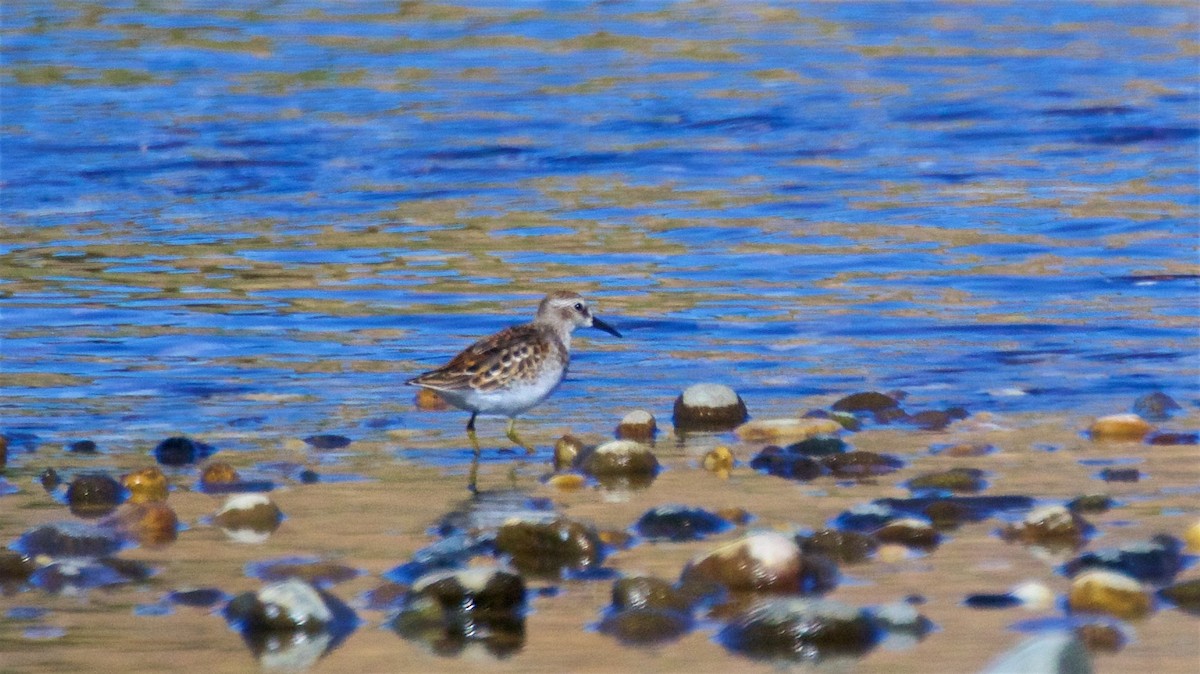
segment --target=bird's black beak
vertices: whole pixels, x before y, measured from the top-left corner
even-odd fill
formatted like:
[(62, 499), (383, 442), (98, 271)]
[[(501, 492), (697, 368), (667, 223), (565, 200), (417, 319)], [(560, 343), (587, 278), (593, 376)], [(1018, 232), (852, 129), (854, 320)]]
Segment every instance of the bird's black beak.
[(600, 319), (593, 316), (592, 319), (592, 327), (599, 329), (619, 338), (623, 336), (614, 328)]

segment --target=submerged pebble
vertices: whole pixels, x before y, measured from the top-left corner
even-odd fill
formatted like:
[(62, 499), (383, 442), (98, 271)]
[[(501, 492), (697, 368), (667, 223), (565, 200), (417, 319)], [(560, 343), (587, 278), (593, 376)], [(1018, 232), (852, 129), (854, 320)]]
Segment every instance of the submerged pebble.
[(899, 401), (889, 395), (879, 392), (871, 391), (857, 393), (846, 396), (833, 403), (830, 410), (854, 413), (874, 413), (899, 407)]
[(177, 515), (171, 507), (161, 502), (143, 502), (123, 505), (115, 517), (115, 523), (119, 531), (126, 537), (143, 546), (150, 547), (165, 545), (176, 541), (179, 524)]
[(986, 484), (984, 471), (978, 469), (965, 467), (956, 467), (945, 471), (921, 475), (910, 480), (907, 485), (910, 490), (940, 490), (958, 493), (973, 493), (983, 490)]
[(903, 467), (904, 463), (898, 458), (866, 451), (853, 451), (840, 454), (835, 454), (824, 456), (819, 459), (820, 463), (831, 472), (834, 477), (845, 479), (865, 479), (885, 475), (896, 471)]
[(598, 567), (603, 558), (603, 545), (597, 532), (592, 528), (578, 522), (564, 519), (558, 519), (548, 522), (516, 521), (509, 522), (500, 527), (495, 537), (495, 547), (498, 552), (509, 557), (513, 566), (522, 573), (557, 576), (565, 571), (582, 571)]
[(577, 457), (585, 448), (583, 441), (576, 437), (568, 434), (558, 439), (554, 445), (553, 464), (555, 470), (563, 470), (574, 465)]
[(1168, 586), (1159, 591), (1159, 596), (1174, 604), (1182, 610), (1195, 615), (1200, 615), (1200, 579), (1192, 579)]
[(727, 386), (713, 383), (703, 383), (690, 386), (676, 399), (673, 412), (673, 423), (678, 432), (706, 431), (710, 432), (731, 430), (747, 419), (747, 409), (745, 403), (735, 391)]
[(734, 525), (720, 516), (702, 509), (668, 505), (655, 508), (645, 513), (634, 526), (634, 530), (639, 536), (654, 541), (665, 541), (678, 542), (698, 540), (730, 530)]
[(879, 540), (872, 536), (857, 532), (832, 529), (824, 529), (807, 536), (799, 536), (797, 540), (803, 554), (821, 554), (842, 563), (852, 564), (866, 561), (880, 546)]
[(720, 445), (708, 451), (704, 456), (702, 460), (702, 467), (706, 470), (717, 474), (724, 477), (728, 477), (734, 466), (734, 457), (732, 451), (724, 445)]
[(742, 442), (754, 443), (769, 442), (776, 443), (793, 442), (807, 438), (832, 435), (843, 430), (843, 426), (833, 419), (825, 418), (784, 418), (780, 419), (765, 419), (748, 421), (736, 427), (735, 433)]
[(1168, 419), (1174, 413), (1182, 409), (1178, 402), (1163, 392), (1157, 391), (1139, 397), (1133, 404), (1133, 412), (1148, 420), (1161, 421)]
[(352, 440), (344, 436), (331, 434), (318, 434), (306, 437), (302, 440), (307, 444), (315, 449), (322, 450), (334, 450), (343, 448), (349, 446)]
[(839, 602), (819, 599), (781, 599), (763, 600), (729, 622), (718, 634), (717, 640), (728, 649), (754, 659), (818, 661), (835, 656), (858, 656), (870, 651), (880, 639), (881, 630), (868, 612)]
[(1005, 526), (1000, 535), (1006, 540), (1052, 547), (1080, 547), (1085, 541), (1090, 527), (1077, 513), (1063, 505), (1049, 505), (1030, 511), (1021, 522)]
[(525, 639), (524, 615), (527, 591), (522, 577), (505, 570), (485, 567), (453, 572), (435, 572), (418, 579), (403, 597), (400, 610), (389, 622), (389, 627), (405, 638), (423, 643), (435, 653), (445, 656), (456, 656), (470, 644), (481, 644), (496, 657), (504, 657), (521, 649)]
[(196, 463), (212, 454), (216, 450), (209, 445), (196, 441), (184, 436), (176, 436), (164, 440), (157, 445), (153, 453), (158, 463), (169, 466), (183, 466)]
[(1158, 534), (1148, 541), (1128, 544), (1118, 548), (1087, 552), (1069, 561), (1063, 568), (1067, 576), (1075, 576), (1086, 571), (1097, 569), (1109, 570), (1124, 574), (1140, 581), (1159, 584), (1171, 582), (1184, 565), (1184, 559), (1182, 554), (1183, 544), (1179, 540), (1164, 534)]

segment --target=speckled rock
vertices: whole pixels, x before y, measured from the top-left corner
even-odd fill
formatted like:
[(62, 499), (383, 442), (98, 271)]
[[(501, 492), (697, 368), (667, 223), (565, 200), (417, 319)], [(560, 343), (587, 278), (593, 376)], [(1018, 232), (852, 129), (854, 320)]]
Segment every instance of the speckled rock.
[(677, 432), (708, 431), (723, 431), (730, 430), (747, 420), (747, 409), (742, 399), (728, 386), (710, 383), (703, 383), (690, 386), (676, 399), (673, 412), (673, 422)]
[(1123, 619), (1133, 619), (1143, 617), (1150, 612), (1152, 605), (1151, 597), (1137, 580), (1119, 573), (1103, 570), (1093, 570), (1081, 574), (1073, 579), (1068, 598), (1068, 607), (1074, 612), (1088, 612), (1103, 613)]
[(124, 505), (117, 513), (115, 520), (117, 528), (125, 536), (146, 547), (162, 546), (176, 541), (179, 523), (177, 516), (173, 509), (165, 503), (156, 501)]
[(122, 484), (129, 492), (129, 503), (165, 502), (169, 494), (167, 479), (159, 468), (152, 466), (126, 474), (121, 479)]
[(857, 413), (863, 412), (872, 413), (899, 407), (899, 401), (887, 394), (872, 391), (852, 394), (844, 397), (835, 402), (830, 408), (834, 411)]
[(496, 536), (495, 545), (498, 552), (509, 557), (513, 566), (522, 573), (557, 576), (565, 571), (582, 571), (598, 567), (603, 558), (603, 545), (597, 532), (592, 528), (580, 523), (564, 519), (557, 519), (549, 522), (511, 521), (500, 527)]
[(821, 554), (842, 563), (852, 564), (867, 561), (880, 545), (879, 541), (872, 536), (862, 533), (832, 529), (824, 529), (807, 536), (800, 536), (797, 540), (802, 552), (807, 555)]
[[(282, 512), (272, 500), (263, 494), (240, 494), (228, 497), (224, 504), (214, 517), (214, 522), (237, 540), (248, 542), (258, 542), (277, 529), (283, 518)], [(244, 532), (240, 537), (236, 532)]]
[(526, 587), (520, 576), (502, 569), (482, 567), (458, 571), (433, 572), (418, 579), (403, 598), (401, 609), (388, 625), (404, 638), (424, 644), (433, 652), (445, 656), (458, 655), (470, 644), (480, 644), (495, 656), (502, 657), (512, 654), (523, 646), (525, 637), (524, 614), (526, 603)]
[(783, 418), (781, 419), (759, 419), (748, 421), (736, 427), (735, 432), (738, 438), (744, 442), (753, 443), (761, 443), (765, 442), (778, 443), (794, 442), (808, 438), (836, 434), (844, 429), (836, 420), (825, 418), (805, 418), (801, 419)]
[(956, 467), (945, 471), (921, 475), (910, 480), (907, 485), (910, 490), (938, 490), (959, 493), (974, 493), (983, 490), (986, 484), (984, 471), (978, 469), (965, 467)]
[(767, 531), (751, 533), (691, 560), (685, 567), (681, 575), (681, 582), (685, 589), (695, 594), (704, 594), (713, 586), (735, 592), (759, 592), (781, 594), (822, 594), (833, 589), (837, 582), (837, 569), (827, 557), (803, 555), (795, 540), (782, 534)]
[(1053, 632), (1029, 637), (1010, 650), (1002, 654), (984, 669), (982, 674), (1092, 674), (1093, 668), (1090, 656), (1080, 639), (1073, 632)]
[(90, 518), (100, 517), (113, 512), (124, 499), (124, 490), (118, 482), (108, 475), (94, 473), (80, 475), (73, 479), (67, 490), (66, 497), (70, 511), (79, 517)]
[(880, 627), (866, 611), (835, 601), (815, 599), (780, 599), (762, 601), (735, 618), (719, 632), (716, 640), (728, 649), (754, 659), (765, 660), (789, 659), (793, 660), (816, 661), (835, 656), (861, 655), (871, 650), (879, 640), (881, 633)]
[(634, 530), (639, 536), (654, 541), (663, 541), (680, 542), (698, 540), (733, 529), (734, 524), (715, 514), (699, 508), (692, 508), (681, 506), (668, 505), (655, 508), (645, 513), (634, 526)]
[(1092, 439), (1098, 441), (1139, 441), (1154, 430), (1150, 424), (1136, 414), (1117, 414), (1097, 419), (1089, 428), (1089, 434)]
[(1148, 420), (1163, 421), (1182, 408), (1176, 401), (1166, 394), (1161, 392), (1154, 392), (1140, 397), (1134, 402), (1133, 411), (1138, 415)]
[(54, 468), (47, 468), (39, 474), (39, 482), (46, 492), (52, 492), (58, 488), (62, 483), (62, 478)]
[(653, 415), (644, 410), (635, 410), (626, 414), (620, 421), (616, 430), (616, 437), (620, 439), (631, 440), (643, 443), (652, 443), (657, 432), (656, 420)]
[(1065, 506), (1059, 505), (1050, 505), (1031, 510), (1020, 523), (1007, 525), (1001, 532), (1001, 536), (1006, 540), (1052, 547), (1079, 547), (1085, 542), (1090, 528), (1080, 516)]

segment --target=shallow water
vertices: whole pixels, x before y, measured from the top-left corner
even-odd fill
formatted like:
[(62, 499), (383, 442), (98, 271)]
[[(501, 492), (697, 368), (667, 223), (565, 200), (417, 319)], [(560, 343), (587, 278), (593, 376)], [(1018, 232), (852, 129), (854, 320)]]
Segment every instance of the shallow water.
[[(1089, 417), (1127, 410), (1137, 395), (1166, 390), (1188, 410), (1169, 430), (1194, 430), (1200, 355), (1198, 9), (1191, 3), (1113, 4), (831, 3), (780, 5), (728, 3), (298, 3), (249, 9), (210, 3), (27, 3), (5, 8), (2, 42), (0, 408), (11, 451), (0, 528), (6, 542), (36, 523), (70, 517), (33, 482), (41, 469), (123, 471), (146, 465), (157, 441), (184, 432), (219, 448), (217, 457), (286, 486), (274, 494), (289, 520), (263, 547), (233, 546), (203, 521), (217, 502), (179, 487), (195, 484), (195, 472), (174, 474), (172, 504), (190, 528), (164, 551), (130, 550), (162, 567), (152, 588), (63, 599), (25, 592), (3, 602), (50, 607), (47, 633), (4, 620), (0, 649), (24, 651), (19, 667), (54, 669), (125, 651), (134, 630), (180, 629), (169, 651), (235, 671), (251, 661), (216, 615), (130, 616), (167, 589), (211, 582), (230, 592), (256, 587), (241, 565), (290, 553), (333, 556), (378, 575), (427, 542), (424, 529), (466, 494), (465, 414), (418, 412), (401, 380), (437, 365), (478, 336), (526, 319), (545, 291), (564, 286), (585, 292), (626, 338), (584, 334), (565, 386), (521, 423), (541, 452), (516, 474), (517, 485), (537, 491), (553, 440), (568, 430), (598, 439), (629, 409), (646, 408), (666, 423), (676, 394), (698, 380), (732, 385), (758, 418), (792, 415), (857, 390), (906, 390), (909, 410), (955, 405), (1045, 431), (1001, 456), (1021, 457), (1043, 445), (1074, 446)], [(606, 654), (596, 669), (734, 662), (702, 630), (651, 655), (582, 630), (607, 599), (608, 582), (572, 583), (566, 600), (537, 602), (522, 654), (500, 668), (553, 668), (558, 640)], [(1010, 635), (1011, 616), (955, 608), (966, 581), (946, 584), (942, 629), (916, 650), (872, 653), (861, 666), (917, 669), (931, 650), (974, 645), (953, 662), (977, 669)], [(1132, 509), (1116, 511), (1141, 538), (1195, 520), (1195, 453), (1181, 452), (1149, 481), (1130, 485)], [(624, 528), (653, 503), (718, 501), (692, 454), (620, 509), (604, 491), (551, 495), (606, 526)], [(765, 527), (815, 526), (822, 520), (796, 516), (796, 485), (749, 473), (720, 486)], [(368, 621), (320, 667), (372, 670), (411, 646)], [(1056, 499), (1098, 488), (1094, 466), (1072, 465), (1068, 487), (1015, 460), (1003, 467), (1004, 487)], [(981, 527), (982, 546), (948, 547), (905, 572), (927, 593), (939, 569), (988, 568), (997, 542)], [(1167, 611), (1155, 616), (1125, 653), (1097, 665), (1116, 671), (1151, 661), (1159, 643), (1195, 625)], [(504, 487), (512, 460), (500, 421), (483, 421), (485, 487)], [(670, 579), (692, 551), (639, 547), (629, 555)], [(915, 591), (879, 582), (838, 590), (870, 604)], [(341, 433), (354, 441), (346, 451), (319, 453), (298, 440), (315, 433)], [(896, 494), (914, 466), (876, 488), (847, 490), (847, 503)], [(911, 431), (896, 440), (914, 455), (945, 439)], [(101, 447), (94, 459), (63, 453), (63, 446), (86, 437)], [(295, 474), (308, 465), (328, 481), (299, 488)], [(348, 600), (373, 582), (366, 576), (338, 595)], [(1032, 574), (1018, 547), (1012, 577)], [(1144, 446), (1114, 449), (1116, 459), (1142, 456)], [(430, 658), (412, 669), (459, 665)]]

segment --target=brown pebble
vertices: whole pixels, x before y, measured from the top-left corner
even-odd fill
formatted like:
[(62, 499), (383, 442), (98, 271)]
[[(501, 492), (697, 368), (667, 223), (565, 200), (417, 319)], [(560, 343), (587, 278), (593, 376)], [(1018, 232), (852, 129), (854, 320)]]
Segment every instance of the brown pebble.
[(207, 465), (203, 470), (201, 474), (200, 480), (202, 484), (208, 485), (229, 484), (239, 482), (239, 476), (237, 470), (230, 464), (223, 462), (214, 462)]
[(560, 438), (555, 444), (553, 465), (555, 470), (563, 470), (572, 466), (576, 458), (585, 446), (582, 440), (572, 435), (568, 434)]
[(1151, 425), (1136, 414), (1119, 414), (1103, 417), (1096, 420), (1089, 429), (1089, 434), (1093, 440), (1133, 441), (1140, 441), (1154, 429)]
[(705, 454), (703, 458), (702, 464), (705, 470), (712, 472), (723, 472), (727, 474), (733, 468), (733, 455), (731, 450), (725, 446), (717, 446)]
[(133, 538), (142, 546), (161, 546), (175, 541), (179, 525), (176, 513), (165, 503), (156, 501), (127, 504), (118, 511), (116, 518), (121, 531)]

